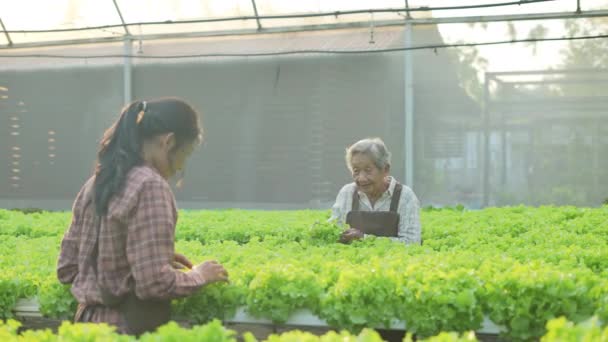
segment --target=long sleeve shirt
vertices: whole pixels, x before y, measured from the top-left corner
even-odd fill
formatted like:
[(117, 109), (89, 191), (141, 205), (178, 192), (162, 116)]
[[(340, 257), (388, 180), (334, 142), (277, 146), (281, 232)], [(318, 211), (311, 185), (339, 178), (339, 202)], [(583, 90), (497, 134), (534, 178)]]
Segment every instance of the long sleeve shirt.
[(93, 179), (89, 180), (83, 187), (74, 202), (72, 223), (63, 238), (57, 268), (58, 279), (65, 284), (72, 284), (71, 291), (79, 303), (88, 305), (102, 304), (99, 285), (118, 297), (133, 290), (140, 299), (172, 299), (192, 294), (204, 285), (205, 281), (199, 274), (192, 272), (187, 273), (174, 269), (171, 264), (174, 258), (174, 237), (177, 215), (175, 200), (169, 185), (153, 168), (146, 166), (137, 166), (128, 173), (123, 190), (111, 198), (107, 214), (101, 218), (97, 261), (93, 257), (96, 237), (95, 210), (91, 202)]
[[(420, 207), (419, 201), (414, 193), (409, 187), (402, 185), (402, 190), (397, 211), (400, 216), (398, 231), (398, 236), (391, 239), (409, 244), (421, 244)], [(345, 223), (347, 214), (351, 211), (354, 191), (358, 191), (355, 183), (354, 182), (344, 186), (338, 193), (335, 203), (332, 207), (332, 214), (330, 221), (336, 221), (340, 223)], [(364, 192), (360, 191), (358, 192), (360, 201), (359, 206), (359, 210), (364, 211), (389, 211), (393, 192), (397, 183), (395, 179), (391, 176), (389, 187), (373, 205)]]

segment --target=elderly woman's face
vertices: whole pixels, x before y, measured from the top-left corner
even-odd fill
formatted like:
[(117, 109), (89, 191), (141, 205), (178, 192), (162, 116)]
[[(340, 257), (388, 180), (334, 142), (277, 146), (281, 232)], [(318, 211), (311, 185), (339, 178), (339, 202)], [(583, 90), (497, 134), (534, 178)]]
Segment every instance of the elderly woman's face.
[(372, 157), (364, 153), (358, 153), (353, 155), (351, 160), (352, 176), (359, 190), (370, 196), (376, 196), (384, 192), (386, 187), (385, 183), (385, 179), (388, 175), (388, 169), (379, 169), (374, 162)]

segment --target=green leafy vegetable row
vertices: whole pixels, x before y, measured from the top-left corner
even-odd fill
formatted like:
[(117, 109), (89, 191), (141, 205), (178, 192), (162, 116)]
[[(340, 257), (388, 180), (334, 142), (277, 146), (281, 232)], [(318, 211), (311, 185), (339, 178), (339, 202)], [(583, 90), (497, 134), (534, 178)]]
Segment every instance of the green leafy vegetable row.
[[(326, 223), (328, 211), (301, 211), (267, 212), (234, 210), (181, 212), (177, 232), (177, 250), (197, 262), (213, 258), (223, 263), (231, 273), (231, 283), (211, 286), (192, 297), (174, 302), (175, 315), (201, 324), (215, 318), (226, 319), (233, 316), (237, 308), (243, 307), (253, 316), (284, 322), (299, 309), (309, 310), (332, 326), (356, 332), (365, 327), (383, 327), (396, 320), (404, 322), (408, 330), (420, 336), (431, 336), (443, 331), (463, 332), (480, 329), (484, 315), (504, 328), (506, 337), (518, 340), (536, 339), (544, 334), (546, 321), (562, 315), (577, 323), (595, 314), (604, 322), (608, 322), (608, 212), (608, 208), (543, 207), (539, 208), (515, 207), (477, 211), (455, 210), (427, 210), (422, 213), (424, 246), (407, 246), (382, 238), (372, 238), (350, 245), (335, 243), (342, 227)], [(9, 318), (17, 298), (37, 297), (44, 314), (50, 317), (71, 317), (75, 303), (67, 288), (57, 283), (54, 272), (61, 236), (69, 223), (69, 213), (38, 213), (26, 215), (0, 210), (0, 314)]]
[[(73, 324), (65, 321), (54, 334), (50, 329), (40, 330), (27, 330), (19, 333), (20, 322), (9, 320), (5, 322), (0, 321), (0, 340), (7, 342), (52, 342), (56, 341), (69, 342), (112, 341), (126, 342), (137, 341), (149, 342), (164, 341), (174, 341), (187, 342), (192, 341), (227, 342), (237, 342), (237, 332), (223, 327), (220, 321), (215, 320), (205, 325), (197, 326), (188, 329), (178, 326), (175, 322), (171, 322), (159, 328), (154, 332), (145, 334), (138, 338), (115, 333), (113, 328), (105, 324)], [(581, 324), (575, 324), (562, 317), (547, 322), (547, 333), (541, 338), (541, 342), (608, 342), (608, 328), (601, 328), (595, 317)], [(365, 329), (357, 335), (345, 331), (337, 332), (332, 331), (320, 336), (296, 330), (280, 334), (273, 334), (264, 340), (268, 342), (379, 342), (383, 341), (378, 333), (370, 329)], [(422, 342), (470, 342), (477, 341), (473, 332), (467, 332), (462, 334), (451, 332), (443, 332), (435, 336), (424, 339), (416, 339)], [(253, 334), (246, 332), (241, 337), (244, 342), (258, 342)], [(408, 333), (402, 342), (413, 342), (412, 336)]]

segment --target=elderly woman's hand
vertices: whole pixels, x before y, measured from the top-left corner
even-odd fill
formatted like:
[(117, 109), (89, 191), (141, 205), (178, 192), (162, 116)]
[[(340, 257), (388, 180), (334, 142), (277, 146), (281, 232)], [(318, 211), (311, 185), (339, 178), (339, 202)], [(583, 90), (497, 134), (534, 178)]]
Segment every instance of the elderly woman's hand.
[(349, 228), (349, 229), (343, 232), (341, 236), (339, 241), (342, 243), (349, 243), (353, 241), (354, 240), (362, 239), (364, 236), (363, 232), (357, 229), (351, 228)]

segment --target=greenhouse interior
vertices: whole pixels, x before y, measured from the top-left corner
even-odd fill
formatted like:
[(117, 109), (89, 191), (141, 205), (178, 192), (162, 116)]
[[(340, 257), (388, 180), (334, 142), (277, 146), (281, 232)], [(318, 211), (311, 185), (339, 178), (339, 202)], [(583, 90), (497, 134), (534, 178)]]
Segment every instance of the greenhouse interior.
[(325, 0), (0, 0), (0, 303), (0, 340), (5, 341), (295, 341), (608, 341), (608, 33), (608, 0)]

